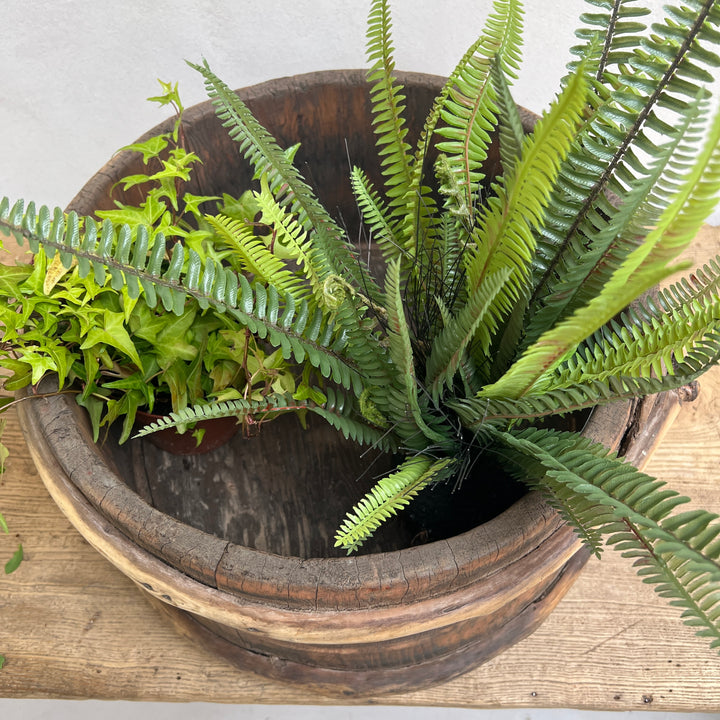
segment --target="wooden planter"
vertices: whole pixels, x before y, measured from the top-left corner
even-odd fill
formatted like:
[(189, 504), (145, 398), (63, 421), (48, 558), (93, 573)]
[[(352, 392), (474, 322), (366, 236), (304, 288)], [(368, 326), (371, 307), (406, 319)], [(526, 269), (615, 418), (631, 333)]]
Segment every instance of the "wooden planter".
[[(455, 536), (413, 546), (415, 530), (402, 520), (380, 532), (369, 554), (343, 558), (332, 549), (332, 537), (345, 511), (365, 493), (384, 458), (367, 474), (368, 457), (320, 421), (304, 432), (290, 415), (265, 426), (256, 438), (235, 437), (226, 447), (201, 456), (172, 457), (145, 441), (95, 446), (83, 411), (66, 395), (20, 403), (21, 422), (38, 470), (54, 499), (85, 538), (160, 605), (182, 631), (240, 667), (335, 695), (366, 695), (409, 690), (451, 678), (484, 661), (533, 631), (567, 591), (588, 557), (574, 534), (535, 492), (525, 495), (496, 517)], [(364, 72), (345, 71), (313, 74), (270, 82), (241, 91), (242, 96), (283, 145), (304, 142), (297, 160), (327, 206), (354, 232), (357, 212), (350, 197), (347, 159), (373, 173), (374, 150)], [(205, 160), (196, 170), (191, 192), (207, 195), (240, 192), (249, 186), (251, 173), (220, 126), (208, 102), (187, 110), (186, 143)], [(677, 395), (667, 395), (595, 411), (583, 432), (641, 463), (678, 406)], [(89, 181), (70, 206), (82, 214), (110, 207), (109, 190), (122, 176), (141, 171), (137, 157), (122, 152)], [(409, 123), (417, 131), (442, 81), (436, 77), (405, 74)]]

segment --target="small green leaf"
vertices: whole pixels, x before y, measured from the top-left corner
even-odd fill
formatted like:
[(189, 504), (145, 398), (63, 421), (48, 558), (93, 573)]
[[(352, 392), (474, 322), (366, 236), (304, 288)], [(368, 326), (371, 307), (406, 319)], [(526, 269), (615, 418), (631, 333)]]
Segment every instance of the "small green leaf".
[(3, 668), (6, 661), (6, 660), (5, 656), (0, 654), (0, 669), (2, 669)]
[[(151, 138), (146, 141), (125, 146), (122, 150), (138, 152), (143, 153), (143, 162), (146, 164), (151, 159), (156, 157), (167, 147), (169, 134), (162, 134)], [(125, 177), (124, 181), (128, 180)]]
[(13, 555), (11, 559), (5, 564), (5, 574), (10, 574), (16, 570), (20, 565), (24, 557), (23, 548), (21, 543), (20, 543), (17, 550)]
[(0, 515), (0, 530), (6, 534), (9, 534), (9, 530), (6, 522), (1, 512)]

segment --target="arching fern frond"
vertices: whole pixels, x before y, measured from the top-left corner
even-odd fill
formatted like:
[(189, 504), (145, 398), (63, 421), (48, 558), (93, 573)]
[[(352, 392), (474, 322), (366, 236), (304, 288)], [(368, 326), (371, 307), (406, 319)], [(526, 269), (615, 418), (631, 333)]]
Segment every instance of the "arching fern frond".
[(703, 304), (686, 305), (667, 315), (652, 315), (648, 321), (643, 319), (629, 320), (627, 314), (601, 333), (599, 338), (585, 344), (559, 368), (553, 377), (546, 379), (553, 388), (597, 379), (601, 381), (613, 375), (637, 377), (660, 377), (666, 374), (675, 375), (675, 365), (680, 364), (697, 344), (706, 351), (713, 344), (720, 348), (717, 340), (720, 335), (720, 298)]
[(422, 456), (406, 459), (394, 473), (379, 481), (365, 497), (347, 515), (335, 537), (335, 547), (341, 547), (350, 553), (358, 549), (373, 533), (380, 525), (405, 506), (424, 488), (431, 482), (441, 480), (448, 475), (456, 461), (451, 458), (436, 460)]
[[(186, 252), (180, 242), (174, 246), (170, 260), (166, 261), (166, 242), (160, 232), (149, 245), (149, 230), (142, 225), (133, 236), (125, 225), (116, 229), (109, 220), (104, 221), (98, 237), (95, 221), (90, 218), (79, 219), (75, 213), (69, 213), (66, 222), (61, 210), (57, 208), (51, 221), (49, 209), (41, 207), (36, 216), (34, 205), (23, 214), (23, 204), (19, 202), (12, 206), (5, 197), (0, 203), (0, 231), (26, 238), (35, 253), (41, 245), (51, 258), (58, 251), (66, 268), (76, 259), (81, 277), (87, 277), (92, 271), (96, 283), (102, 287), (109, 273), (113, 287), (120, 288), (126, 285), (131, 298), (136, 298), (142, 289), (147, 304), (153, 308), (160, 300), (166, 310), (182, 314), (187, 297), (193, 297), (204, 310), (211, 307), (218, 312), (225, 313), (282, 351), (286, 359), (293, 357), (298, 364), (306, 360), (326, 377), (358, 394), (362, 393), (363, 381), (355, 361), (342, 351), (348, 346), (348, 335), (330, 316), (319, 309), (312, 312), (306, 300), (297, 304), (290, 293), (282, 299), (274, 286), (257, 283), (252, 288), (247, 278), (219, 265), (210, 257), (204, 264), (193, 250)], [(367, 353), (376, 347), (370, 343)]]
[(533, 484), (539, 484), (556, 497), (559, 505), (571, 508), (573, 519), (583, 528), (586, 537), (597, 532), (605, 536), (607, 544), (634, 560), (640, 576), (674, 605), (683, 608), (683, 621), (696, 629), (697, 634), (710, 640), (711, 647), (720, 647), (720, 525), (717, 515), (701, 510), (671, 514), (680, 505), (688, 501), (663, 483), (640, 472), (631, 465), (617, 458), (601, 445), (573, 434), (534, 429), (497, 434), (501, 441), (529, 460), (521, 463), (533, 479)]
[[(627, 188), (647, 175), (647, 166), (641, 153), (653, 155), (666, 138), (672, 138), (699, 94), (703, 94), (699, 84), (706, 81), (707, 73), (701, 66), (712, 69), (718, 66), (720, 59), (703, 46), (706, 41), (713, 42), (717, 33), (713, 28), (720, 20), (720, 10), (713, 0), (692, 0), (687, 9), (665, 8), (671, 17), (683, 17), (683, 28), (672, 27), (672, 22), (652, 27), (657, 34), (637, 41), (648, 46), (649, 51), (634, 48), (629, 53), (624, 45), (624, 35), (611, 25), (601, 55), (588, 57), (590, 71), (597, 62), (597, 72), (604, 81), (594, 83), (593, 115), (585, 127), (562, 175), (563, 182), (549, 207), (547, 218), (538, 243), (537, 279), (530, 303), (533, 314), (538, 304), (542, 305), (547, 282), (571, 266), (605, 219), (616, 212), (608, 200), (608, 192), (623, 196)], [(616, 22), (620, 22), (619, 2), (608, 3), (603, 1), (601, 5)], [(600, 24), (608, 18), (599, 17)]]
[[(695, 145), (686, 141), (694, 134), (691, 129), (700, 116), (700, 106), (696, 105), (692, 113), (688, 113), (678, 127), (675, 136), (668, 142), (656, 148), (646, 174), (631, 182), (628, 191), (623, 194), (622, 203), (608, 209), (605, 219), (594, 215), (592, 221), (598, 223), (598, 230), (590, 228), (591, 219), (567, 246), (564, 255), (557, 259), (558, 278), (548, 278), (541, 302), (535, 303), (526, 319), (525, 348), (533, 343), (556, 322), (588, 302), (590, 298), (599, 293), (612, 275), (657, 221), (660, 213), (680, 180), (694, 160)], [(568, 168), (565, 175), (571, 174), (577, 183), (592, 184), (592, 173), (586, 172), (587, 181)], [(682, 158), (688, 158), (687, 165), (681, 162), (677, 154), (682, 145)]]
[(516, 399), (505, 397), (485, 397), (482, 391), (472, 398), (460, 398), (447, 401), (447, 405), (457, 414), (464, 426), (474, 431), (486, 426), (504, 427), (520, 420), (535, 420), (554, 415), (561, 416), (569, 413), (623, 400), (628, 400), (684, 387), (698, 378), (712, 366), (720, 362), (720, 334), (714, 332), (697, 344), (687, 353), (681, 363), (675, 363), (672, 374), (654, 377), (610, 376), (601, 381), (591, 376), (574, 384), (552, 383), (552, 378), (548, 379), (544, 387), (535, 392)]
[(624, 261), (601, 291), (569, 318), (550, 329), (514, 363), (505, 375), (492, 385), (485, 388), (483, 392), (492, 397), (520, 397), (531, 390), (539, 378), (550, 372), (568, 357), (580, 343), (627, 306), (643, 292), (686, 265), (670, 263), (694, 237), (704, 219), (710, 212), (715, 195), (720, 191), (720, 113), (718, 111), (709, 130), (705, 144), (690, 172), (685, 176), (682, 186), (645, 239)]
[(241, 153), (254, 165), (258, 175), (267, 177), (270, 189), (280, 202), (287, 205), (289, 212), (297, 217), (304, 229), (314, 232), (313, 249), (311, 260), (314, 272), (322, 282), (331, 274), (341, 277), (358, 288), (372, 282), (367, 273), (363, 273), (358, 259), (345, 240), (343, 231), (336, 224), (272, 136), (260, 123), (241, 99), (213, 73), (208, 64), (199, 65), (188, 63), (204, 77), (207, 92), (217, 109), (217, 113), (232, 139), (239, 143)]
[(167, 415), (140, 428), (133, 437), (140, 438), (164, 430), (183, 427), (202, 421), (231, 417), (238, 417), (238, 423), (249, 416), (264, 416), (270, 414), (301, 410), (305, 408), (307, 403), (303, 401), (296, 401), (290, 394), (268, 394), (260, 400), (235, 399), (236, 400), (193, 405), (176, 412), (172, 412)]

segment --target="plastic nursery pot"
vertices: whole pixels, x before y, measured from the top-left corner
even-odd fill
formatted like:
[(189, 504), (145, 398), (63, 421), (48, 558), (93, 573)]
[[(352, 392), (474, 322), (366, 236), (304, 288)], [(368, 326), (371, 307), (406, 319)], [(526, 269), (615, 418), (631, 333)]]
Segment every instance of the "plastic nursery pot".
[[(318, 418), (304, 431), (292, 415), (276, 419), (250, 440), (239, 434), (223, 447), (202, 455), (175, 458), (143, 440), (95, 446), (82, 410), (66, 395), (20, 403), (21, 420), (38, 470), (54, 499), (83, 536), (165, 610), (181, 631), (239, 667), (336, 696), (364, 696), (411, 690), (457, 676), (510, 646), (534, 630), (570, 587), (588, 557), (576, 536), (537, 493), (527, 493), (491, 519), (458, 534), (415, 546), (417, 530), (400, 521), (385, 528), (362, 555), (345, 557), (332, 548), (334, 531), (346, 511), (365, 493), (388, 458), (369, 459)], [(353, 238), (356, 211), (350, 192), (346, 157), (378, 178), (365, 71), (339, 71), (285, 78), (242, 90), (240, 94), (284, 146), (303, 141), (297, 161), (327, 207), (345, 222)], [(238, 194), (250, 185), (252, 174), (206, 102), (186, 111), (186, 144), (205, 161), (196, 167), (191, 192), (207, 195)], [(643, 461), (679, 403), (675, 393), (594, 411), (582, 432), (637, 461)], [(82, 188), (70, 207), (83, 214), (111, 206), (110, 189), (121, 177), (140, 171), (139, 157), (121, 152)], [(406, 89), (408, 125), (417, 133), (442, 80), (434, 76), (398, 74)], [(138, 198), (114, 189), (117, 198), (135, 202)], [(170, 129), (170, 121), (150, 132)]]

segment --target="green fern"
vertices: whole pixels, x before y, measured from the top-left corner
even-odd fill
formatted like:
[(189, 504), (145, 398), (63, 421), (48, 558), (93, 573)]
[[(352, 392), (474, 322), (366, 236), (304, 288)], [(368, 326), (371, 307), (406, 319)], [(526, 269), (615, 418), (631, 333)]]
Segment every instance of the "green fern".
[(519, 59), (522, 6), (515, 0), (497, 0), (489, 17), (479, 43), (474, 46), (474, 53), (464, 58), (465, 64), (458, 67), (452, 79), (453, 87), (445, 98), (440, 114), (444, 124), (437, 126), (437, 132), (444, 140), (437, 144), (438, 149), (447, 155), (450, 171), (457, 176), (455, 181), (464, 189), (461, 205), (474, 210), (480, 184), (486, 175), (483, 167), (491, 140), (490, 132), (496, 124), (498, 107), (495, 101), (496, 95), (491, 76), (491, 68), (494, 61), (506, 74), (513, 74), (517, 68)]
[(596, 552), (600, 551), (596, 540), (603, 535), (606, 543), (634, 561), (643, 580), (654, 585), (657, 592), (683, 610), (683, 621), (697, 629), (697, 634), (711, 640), (711, 647), (720, 647), (720, 523), (717, 515), (702, 510), (671, 514), (680, 505), (689, 501), (665, 487), (664, 483), (641, 473), (628, 463), (616, 458), (605, 447), (573, 434), (531, 429), (518, 432), (499, 434), (501, 441), (525, 458), (525, 469), (535, 477), (534, 481), (555, 499), (555, 503), (578, 528)]
[(347, 514), (346, 519), (337, 533), (335, 546), (344, 548), (350, 553), (358, 549), (377, 529), (385, 521), (404, 507), (423, 489), (433, 481), (438, 481), (446, 477), (455, 461), (450, 458), (435, 460), (421, 456), (406, 459), (398, 468), (396, 472), (379, 481), (365, 497)]
[(174, 245), (169, 263), (165, 268), (166, 245), (163, 235), (159, 232), (150, 246), (148, 228), (138, 228), (134, 238), (126, 227), (116, 228), (107, 220), (103, 222), (100, 237), (96, 234), (94, 221), (87, 218), (82, 221), (84, 232), (79, 231), (81, 222), (75, 213), (69, 213), (66, 221), (58, 208), (51, 222), (49, 209), (42, 207), (36, 215), (32, 205), (23, 214), (23, 202), (18, 202), (11, 207), (7, 197), (0, 201), (0, 231), (27, 239), (34, 253), (42, 246), (51, 256), (56, 250), (66, 268), (76, 259), (81, 278), (93, 271), (95, 282), (102, 287), (109, 273), (113, 287), (127, 286), (130, 297), (138, 297), (141, 287), (148, 305), (153, 308), (159, 300), (168, 311), (182, 315), (186, 297), (194, 297), (202, 308), (212, 307), (227, 314), (261, 338), (267, 338), (272, 345), (281, 349), (285, 358), (293, 357), (298, 364), (306, 361), (336, 383), (360, 393), (362, 389), (362, 379), (355, 361), (340, 353), (347, 343), (347, 335), (319, 309), (312, 313), (306, 300), (297, 305), (290, 293), (282, 300), (274, 286), (257, 283), (252, 288), (245, 276), (239, 276), (226, 268), (218, 267), (212, 257), (203, 264), (195, 251), (185, 252), (181, 244)]
[(390, 221), (397, 206), (401, 209), (410, 184), (411, 170), (410, 146), (405, 140), (407, 130), (403, 116), (405, 98), (401, 87), (393, 76), (394, 68), (390, 11), (387, 0), (373, 0), (368, 17), (367, 44), (367, 56), (372, 65), (367, 77), (371, 87), (370, 93), (373, 106), (373, 123), (376, 135), (379, 155), (382, 159), (381, 168), (386, 180), (386, 193), (389, 199)]

